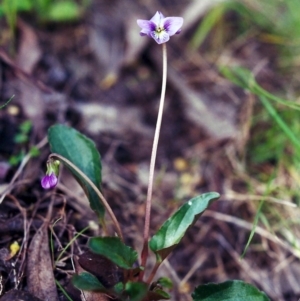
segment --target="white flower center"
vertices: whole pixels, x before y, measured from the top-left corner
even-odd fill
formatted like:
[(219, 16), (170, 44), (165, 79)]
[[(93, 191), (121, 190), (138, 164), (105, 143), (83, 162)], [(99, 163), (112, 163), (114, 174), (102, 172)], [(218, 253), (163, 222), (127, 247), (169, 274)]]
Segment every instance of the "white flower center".
[(163, 32), (165, 29), (161, 26), (157, 26), (156, 28), (156, 32), (159, 33)]

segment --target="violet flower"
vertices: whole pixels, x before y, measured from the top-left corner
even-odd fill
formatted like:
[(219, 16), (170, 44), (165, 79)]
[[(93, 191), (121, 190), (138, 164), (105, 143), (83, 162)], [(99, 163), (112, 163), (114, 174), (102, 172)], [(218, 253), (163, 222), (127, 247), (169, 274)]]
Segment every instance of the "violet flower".
[(58, 181), (59, 167), (60, 162), (58, 160), (54, 160), (50, 159), (47, 162), (47, 168), (46, 175), (42, 178), (41, 182), (41, 186), (45, 189), (49, 189), (53, 188), (57, 185)]
[(53, 188), (57, 185), (58, 179), (54, 173), (51, 173), (51, 174), (44, 176), (41, 181), (41, 186), (45, 189), (49, 189)]
[(137, 24), (143, 29), (140, 32), (141, 37), (146, 35), (153, 38), (159, 45), (168, 41), (172, 35), (180, 33), (183, 22), (183, 17), (169, 17), (165, 18), (161, 12), (157, 11), (155, 15), (149, 20), (151, 21), (145, 20), (137, 20)]

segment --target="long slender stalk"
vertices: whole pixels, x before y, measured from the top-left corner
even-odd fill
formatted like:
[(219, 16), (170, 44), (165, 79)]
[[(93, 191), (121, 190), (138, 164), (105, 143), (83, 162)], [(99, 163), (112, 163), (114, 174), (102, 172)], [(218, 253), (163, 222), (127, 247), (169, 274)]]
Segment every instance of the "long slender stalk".
[(98, 196), (111, 218), (116, 229), (116, 231), (120, 239), (124, 242), (124, 241), (121, 229), (119, 224), (111, 208), (106, 200), (102, 194), (93, 182), (78, 168), (70, 161), (59, 154), (53, 153), (48, 157), (51, 158), (56, 158), (61, 161), (70, 166), (88, 183)]
[[(166, 88), (167, 70), (167, 54), (166, 43), (162, 43), (163, 63), (163, 69), (162, 84), (161, 95), (158, 114), (153, 144), (150, 163), (149, 179), (146, 203), (145, 214), (145, 219), (143, 241), (143, 248), (141, 256), (141, 266), (145, 268), (147, 260), (148, 254), (148, 245), (150, 222), (151, 210), (151, 206), (153, 187), (155, 164), (160, 131), (162, 119)], [(140, 274), (140, 280), (142, 280), (144, 275), (144, 270)]]

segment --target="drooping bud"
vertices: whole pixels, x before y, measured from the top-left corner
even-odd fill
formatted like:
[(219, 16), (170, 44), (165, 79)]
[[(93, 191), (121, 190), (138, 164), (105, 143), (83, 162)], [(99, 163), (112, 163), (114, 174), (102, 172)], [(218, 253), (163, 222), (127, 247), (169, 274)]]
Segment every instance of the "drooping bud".
[(46, 175), (42, 178), (41, 182), (41, 186), (45, 189), (49, 189), (53, 188), (57, 185), (58, 181), (59, 169), (60, 161), (51, 159), (50, 158), (47, 162), (47, 168)]

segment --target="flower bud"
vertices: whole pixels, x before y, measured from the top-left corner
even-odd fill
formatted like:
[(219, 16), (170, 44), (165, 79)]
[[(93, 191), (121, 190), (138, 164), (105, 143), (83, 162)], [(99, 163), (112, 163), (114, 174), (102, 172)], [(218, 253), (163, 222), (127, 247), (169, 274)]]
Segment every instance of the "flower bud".
[(57, 160), (49, 159), (47, 162), (47, 168), (46, 175), (42, 178), (41, 182), (41, 186), (45, 189), (49, 189), (53, 188), (57, 185), (58, 181), (59, 169), (60, 162)]

